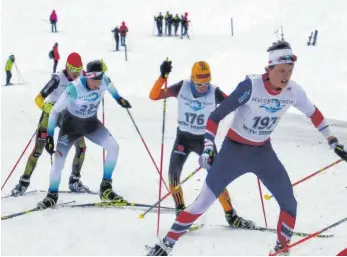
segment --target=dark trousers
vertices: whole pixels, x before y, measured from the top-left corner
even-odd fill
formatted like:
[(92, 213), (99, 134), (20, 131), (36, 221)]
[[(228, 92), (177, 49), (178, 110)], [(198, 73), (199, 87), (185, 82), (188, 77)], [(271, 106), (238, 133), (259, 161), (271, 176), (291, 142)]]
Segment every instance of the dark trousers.
[(185, 34), (189, 39), (188, 29), (188, 26), (187, 25), (183, 25), (183, 34), (181, 35), (182, 39)]
[(177, 35), (179, 24), (174, 24), (175, 36)]
[(56, 22), (52, 21), (51, 22), (51, 32), (57, 32)]
[(58, 62), (58, 60), (54, 60), (53, 71), (53, 73), (55, 73), (57, 68)]
[[(171, 188), (175, 187), (180, 183), (180, 179), (183, 167), (190, 153), (195, 152), (199, 157), (203, 153), (204, 147), (204, 135), (195, 135), (185, 132), (181, 132), (178, 128), (176, 138), (174, 143), (170, 158), (169, 169), (169, 184)], [(183, 193), (178, 190), (176, 191), (178, 192), (173, 194), (176, 206), (183, 203)], [(217, 152), (216, 146), (214, 151)]]
[(293, 189), (286, 170), (275, 153), (270, 142), (262, 146), (258, 147), (240, 144), (226, 138), (220, 151), (216, 157), (212, 166), (208, 173), (206, 180), (206, 184), (217, 198), (225, 187), (239, 177), (249, 172), (254, 173), (263, 183), (272, 194), (279, 204), (281, 211), (285, 211), (293, 217), (296, 218), (297, 203), (293, 193)]
[(168, 35), (171, 36), (172, 24), (173, 23), (168, 23)]
[(162, 22), (156, 22), (158, 33), (160, 35), (162, 35)]
[(124, 46), (125, 46), (125, 39), (126, 35), (121, 35), (121, 45)]
[(119, 36), (117, 36), (116, 38), (115, 36), (116, 50), (117, 51), (119, 51)]
[(9, 85), (12, 75), (11, 71), (6, 71), (6, 85)]

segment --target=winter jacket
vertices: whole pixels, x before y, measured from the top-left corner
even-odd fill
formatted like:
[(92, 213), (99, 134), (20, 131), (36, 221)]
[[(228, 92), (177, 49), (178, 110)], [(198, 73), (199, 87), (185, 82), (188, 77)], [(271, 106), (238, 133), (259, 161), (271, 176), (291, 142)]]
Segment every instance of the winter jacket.
[(120, 34), (122, 35), (126, 35), (128, 31), (128, 29), (126, 25), (125, 26), (125, 22), (122, 22), (122, 24), (119, 29)]
[(55, 11), (56, 10), (53, 10), (50, 16), (50, 21), (53, 22), (57, 22), (58, 18), (57, 20), (57, 15)]
[(54, 60), (57, 61), (61, 58), (60, 57), (57, 46), (53, 46)]
[(14, 63), (12, 59), (10, 58), (9, 57), (6, 63), (5, 70), (6, 71), (11, 71), (13, 67), (13, 63)]

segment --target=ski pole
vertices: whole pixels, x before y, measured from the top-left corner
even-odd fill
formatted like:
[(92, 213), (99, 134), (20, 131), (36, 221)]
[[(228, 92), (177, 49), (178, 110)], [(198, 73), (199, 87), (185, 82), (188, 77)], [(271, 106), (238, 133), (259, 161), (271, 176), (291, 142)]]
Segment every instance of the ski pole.
[[(162, 183), (163, 178), (162, 176), (163, 166), (164, 146), (165, 129), (166, 117), (167, 97), (167, 80), (168, 74), (165, 75), (166, 79), (165, 81), (164, 96), (163, 106), (162, 125), (162, 130), (161, 147), (160, 166), (160, 170), (159, 175), (160, 173), (159, 188), (158, 198), (159, 200), (161, 199)], [(157, 225), (157, 236), (159, 235), (160, 219), (160, 203), (159, 201), (157, 212), (158, 212)], [(168, 58), (165, 59), (168, 61)]]
[[(132, 121), (135, 128), (144, 146), (152, 161), (159, 175), (160, 175), (160, 172), (158, 167), (147, 145), (136, 123), (129, 109), (127, 108), (126, 110), (131, 120)], [(170, 191), (164, 179), (162, 177), (163, 181), (163, 182), (168, 192)]]
[(154, 204), (147, 210), (143, 213), (140, 214), (139, 217), (141, 219), (145, 217), (145, 215), (158, 205), (158, 204), (164, 200), (173, 193), (177, 191), (184, 183), (192, 177), (200, 170), (201, 170), (201, 167), (198, 167), (197, 169), (190, 174), (180, 183), (174, 188), (173, 189), (173, 190), (169, 192)]
[(29, 146), (32, 140), (36, 134), (36, 130), (34, 133), (27, 144), (25, 148), (22, 152), (19, 158), (12, 169), (10, 173), (6, 179), (4, 183), (1, 188), (1, 190), (3, 189), (8, 180), (11, 176), (18, 164), (21, 159)]
[[(104, 99), (102, 99), (102, 124), (105, 125), (105, 117), (104, 113), (105, 115), (104, 103)], [(105, 150), (103, 147), (103, 167), (105, 164)]]
[(292, 244), (287, 246), (280, 250), (276, 252), (271, 254), (271, 253), (268, 255), (273, 256), (274, 256), (279, 254), (300, 244), (314, 237), (318, 236), (318, 235), (327, 231), (347, 221), (347, 217), (327, 227), (323, 228), (323, 229), (308, 236)]
[(264, 202), (262, 196), (262, 190), (260, 180), (261, 179), (257, 178), (259, 192), (262, 208), (262, 210), (264, 218), (265, 225), (267, 228), (267, 221), (265, 209)]
[[(343, 161), (344, 160), (340, 159), (327, 166), (309, 175), (298, 181), (293, 184), (292, 183), (292, 187), (296, 186), (297, 185), (314, 176), (324, 171), (333, 166), (334, 166)], [(269, 200), (274, 196), (272, 195), (265, 194), (264, 197), (264, 199)]]

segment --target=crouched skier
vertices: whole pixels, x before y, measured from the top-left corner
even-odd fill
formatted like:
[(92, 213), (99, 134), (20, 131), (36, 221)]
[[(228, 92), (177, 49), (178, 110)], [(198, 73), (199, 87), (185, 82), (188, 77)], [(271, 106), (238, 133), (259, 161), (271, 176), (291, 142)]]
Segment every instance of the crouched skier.
[[(110, 93), (123, 108), (131, 108), (131, 104), (120, 96), (108, 77), (104, 75), (103, 68), (101, 61), (94, 61), (87, 64), (87, 74), (69, 84), (69, 85), (54, 106), (51, 112), (48, 123), (48, 134), (45, 149), (52, 155), (55, 151), (54, 162), (51, 169), (50, 184), (47, 196), (42, 201), (38, 203), (38, 207), (47, 208), (56, 204), (58, 199), (58, 191), (61, 178), (61, 172), (64, 166), (65, 160), (69, 150), (76, 140), (82, 136), (87, 138), (94, 143), (103, 147), (107, 152), (104, 168), (103, 178), (100, 187), (100, 198), (103, 200), (118, 201), (124, 198), (116, 193), (112, 190), (112, 175), (118, 158), (119, 146), (111, 134), (97, 118), (97, 113), (99, 105), (103, 98), (106, 90)], [(59, 113), (61, 113), (59, 120), (60, 128), (56, 149), (54, 152), (54, 130), (57, 126)]]

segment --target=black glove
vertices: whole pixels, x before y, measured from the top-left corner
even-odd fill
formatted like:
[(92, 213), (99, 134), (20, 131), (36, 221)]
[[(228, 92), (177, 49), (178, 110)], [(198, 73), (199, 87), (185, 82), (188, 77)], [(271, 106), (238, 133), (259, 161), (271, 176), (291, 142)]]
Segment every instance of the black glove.
[(51, 155), (54, 153), (54, 138), (52, 136), (48, 136), (46, 141), (45, 148), (47, 152)]
[(334, 152), (342, 159), (347, 162), (347, 154), (346, 150), (345, 150), (343, 145), (339, 144), (334, 148)]
[(130, 103), (125, 99), (121, 97), (117, 100), (117, 102), (121, 107), (126, 108), (130, 108), (132, 107)]
[(338, 139), (335, 137), (333, 137), (333, 138), (329, 140), (329, 144), (337, 155), (342, 159), (347, 162), (347, 153), (342, 144), (339, 144)]
[(166, 60), (161, 64), (160, 68), (161, 76), (163, 79), (167, 77), (171, 71), (172, 69), (172, 62), (167, 59), (168, 60)]

